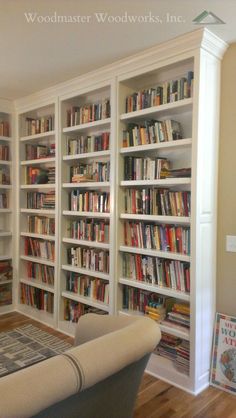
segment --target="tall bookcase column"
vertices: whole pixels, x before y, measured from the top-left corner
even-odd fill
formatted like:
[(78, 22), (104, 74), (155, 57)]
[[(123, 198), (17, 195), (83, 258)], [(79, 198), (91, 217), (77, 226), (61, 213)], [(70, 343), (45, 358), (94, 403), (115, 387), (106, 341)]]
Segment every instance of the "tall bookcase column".
[(19, 260), (18, 275), (19, 279), (18, 310), (23, 313), (51, 326), (57, 326), (57, 288), (58, 266), (58, 248), (59, 244), (58, 235), (58, 145), (58, 103), (56, 98), (38, 103), (32, 103), (25, 109), (21, 109), (18, 115), (19, 147), (19, 220), (18, 230), (19, 236), (18, 246)]
[(12, 236), (15, 229), (15, 217), (13, 213), (15, 205), (15, 195), (13, 192), (13, 188), (15, 184), (15, 172), (13, 169), (13, 165), (15, 160), (14, 121), (14, 110), (13, 103), (4, 99), (0, 99), (0, 182), (0, 314), (14, 310), (14, 283), (13, 279), (15, 278), (15, 249), (12, 244)]
[(61, 267), (60, 282), (59, 313), (59, 328), (66, 333), (74, 334), (74, 326), (81, 314), (88, 312), (97, 312), (103, 314), (112, 313), (114, 309), (114, 263), (115, 212), (114, 208), (115, 194), (115, 155), (114, 132), (115, 106), (115, 83), (109, 80), (76, 91), (60, 98), (61, 126), (61, 136), (60, 140), (61, 158), (60, 230), (61, 242), (60, 263)]
[[(162, 332), (162, 340), (149, 361), (147, 371), (192, 393), (198, 393), (209, 384), (210, 357), (215, 308), (216, 203), (218, 151), (218, 139), (220, 62), (227, 45), (207, 30), (185, 36), (186, 44), (182, 44), (183, 36), (167, 44), (165, 49), (161, 46), (154, 51), (152, 57), (147, 55), (144, 68), (144, 56), (135, 62), (135, 69), (130, 68), (118, 76), (118, 151), (117, 176), (118, 180), (117, 195), (117, 272), (118, 276), (117, 307), (119, 314), (147, 314), (159, 322)], [(175, 354), (168, 352), (168, 345), (172, 346)]]

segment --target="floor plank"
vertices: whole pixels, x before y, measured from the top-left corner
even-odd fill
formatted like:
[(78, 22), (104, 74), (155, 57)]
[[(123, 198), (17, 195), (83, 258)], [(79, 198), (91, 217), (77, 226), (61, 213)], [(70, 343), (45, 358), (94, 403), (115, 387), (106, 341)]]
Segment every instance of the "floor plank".
[[(236, 396), (224, 392), (212, 387), (210, 387), (196, 397), (181, 390), (146, 373), (142, 380), (136, 402), (133, 418), (236, 418)], [(0, 332), (6, 331), (27, 324), (32, 324), (68, 342), (73, 343), (73, 339), (55, 330), (29, 318), (21, 314), (15, 312), (0, 316)]]

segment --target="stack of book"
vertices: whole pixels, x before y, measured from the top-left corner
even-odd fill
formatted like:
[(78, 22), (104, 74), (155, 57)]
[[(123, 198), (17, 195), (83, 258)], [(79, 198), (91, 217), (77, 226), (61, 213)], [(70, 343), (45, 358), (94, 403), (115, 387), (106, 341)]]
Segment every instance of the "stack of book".
[(0, 167), (0, 184), (3, 185), (10, 185), (10, 172), (8, 167)]
[(2, 260), (1, 262), (0, 260), (0, 285), (1, 283), (1, 282), (10, 281), (12, 280), (13, 272), (11, 261), (6, 260)]
[(77, 323), (80, 317), (81, 316), (87, 313), (92, 313), (99, 314), (103, 315), (108, 313), (104, 311), (90, 306), (85, 305), (81, 303), (70, 300), (65, 298), (64, 301), (64, 320), (74, 322), (72, 323)]
[(0, 160), (7, 161), (9, 161), (9, 155), (10, 155), (9, 151), (9, 147), (8, 145), (4, 145), (0, 144)]
[(109, 283), (103, 280), (96, 278), (92, 278), (88, 276), (80, 275), (74, 272), (68, 272), (66, 280), (66, 290), (95, 300), (103, 302), (108, 305), (109, 301)]
[(93, 135), (85, 137), (83, 136), (73, 138), (69, 137), (68, 137), (66, 141), (66, 145), (67, 155), (73, 155), (93, 152), (109, 150), (109, 146), (110, 132), (105, 132), (99, 135)]
[(167, 189), (150, 188), (146, 188), (140, 189), (131, 188), (125, 190), (124, 196), (125, 204), (125, 213), (136, 214), (156, 215), (171, 216), (190, 216), (191, 193), (188, 191), (171, 191)]
[(167, 318), (161, 322), (163, 323), (161, 324), (174, 328), (185, 330), (190, 328), (190, 307), (189, 303), (180, 302), (178, 303), (174, 303), (174, 304), (171, 311), (167, 313)]
[(109, 273), (109, 251), (79, 247), (72, 247), (67, 250), (68, 259), (68, 263), (73, 266), (75, 266), (89, 270), (105, 273)]
[(48, 184), (55, 184), (55, 173), (56, 171), (55, 167), (48, 167), (47, 172), (48, 170)]
[(10, 135), (10, 125), (8, 121), (0, 120), (0, 136), (9, 137)]
[(0, 209), (7, 209), (8, 207), (8, 196), (6, 192), (0, 192)]
[(99, 242), (104, 242), (109, 243), (109, 233), (110, 227), (109, 222), (105, 222), (104, 220), (88, 219), (79, 219), (81, 220), (70, 221), (68, 227), (69, 237), (75, 239), (92, 241)]
[(84, 211), (104, 213), (110, 213), (110, 194), (106, 192), (99, 192), (95, 190), (93, 191), (82, 191), (77, 189), (72, 191), (69, 197), (69, 206), (71, 211), (80, 211), (84, 212)]
[(163, 301), (160, 303), (153, 301), (154, 302), (149, 302), (148, 305), (145, 306), (145, 315), (149, 316), (152, 319), (158, 322), (162, 319), (164, 319), (166, 315), (166, 309)]
[(43, 216), (37, 216), (31, 215), (33, 216), (28, 216), (27, 220), (28, 230), (31, 233), (43, 234), (50, 235), (54, 235), (55, 233), (55, 220), (56, 219)]
[(25, 147), (26, 156), (26, 160), (31, 160), (45, 158), (54, 157), (55, 155), (55, 144), (50, 144), (50, 146), (43, 145), (39, 144), (35, 145), (31, 144), (27, 144)]
[(53, 130), (54, 128), (54, 115), (49, 115), (51, 116), (47, 116), (39, 118), (33, 118), (27, 117), (26, 120), (26, 134), (29, 135), (33, 135), (48, 132)]
[(27, 195), (27, 208), (30, 209), (55, 209), (55, 191), (52, 191), (47, 193), (35, 192), (28, 192)]
[(186, 178), (191, 177), (191, 168), (173, 169), (172, 170), (167, 167), (162, 167), (160, 174), (160, 178), (162, 179), (169, 178)]
[(43, 283), (50, 285), (54, 285), (54, 267), (49, 266), (32, 262), (27, 262), (27, 278), (33, 281), (34, 279)]
[(189, 341), (184, 340), (180, 338), (162, 332), (162, 337), (160, 342), (154, 351), (154, 353), (166, 358), (172, 361), (177, 370), (188, 375), (189, 374), (190, 354), (190, 348)]
[(74, 166), (70, 167), (70, 181), (73, 182), (93, 181), (98, 182), (105, 182), (109, 181), (110, 177), (110, 162), (98, 162), (94, 161), (93, 163), (88, 164), (82, 163), (77, 166)]
[(162, 121), (154, 120), (147, 120), (140, 124), (136, 124), (132, 123), (128, 124), (127, 129), (123, 130), (123, 147), (128, 147), (166, 142), (182, 139), (182, 129), (180, 123), (174, 120), (167, 119)]
[(193, 86), (194, 76), (193, 71), (188, 71), (186, 77), (182, 77), (176, 80), (167, 81), (157, 87), (144, 90), (136, 92), (126, 98), (126, 113), (143, 109), (173, 102), (187, 98), (192, 97), (193, 93)]
[(139, 157), (128, 156), (124, 158), (124, 180), (153, 180), (162, 178), (161, 176), (162, 172), (167, 172), (170, 166), (170, 162), (165, 158), (157, 158), (143, 157), (139, 158)]
[(25, 255), (34, 256), (34, 257), (38, 257), (49, 260), (54, 261), (55, 257), (55, 244), (52, 242), (28, 237), (26, 238), (25, 239)]
[(21, 303), (24, 304), (31, 306), (37, 309), (45, 311), (49, 313), (53, 313), (54, 307), (54, 297), (53, 293), (48, 292), (38, 288), (24, 284), (21, 283)]
[(73, 106), (69, 109), (67, 111), (67, 127), (69, 127), (86, 123), (88, 123), (108, 118), (110, 117), (110, 100), (108, 99), (104, 99), (101, 103), (89, 104), (78, 106)]
[(172, 252), (190, 255), (190, 228), (172, 225), (160, 225), (141, 222), (125, 221), (124, 224), (124, 243), (125, 245), (139, 248), (152, 249), (159, 251), (170, 251)]

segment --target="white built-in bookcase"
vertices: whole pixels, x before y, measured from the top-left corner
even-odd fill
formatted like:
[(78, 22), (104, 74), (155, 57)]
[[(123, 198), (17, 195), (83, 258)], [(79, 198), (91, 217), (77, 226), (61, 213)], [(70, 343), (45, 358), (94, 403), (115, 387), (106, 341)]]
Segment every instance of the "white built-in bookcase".
[[(209, 373), (212, 335), (215, 310), (215, 274), (218, 140), (220, 63), (227, 45), (208, 30), (200, 29), (103, 68), (15, 102), (15, 120), (18, 127), (17, 153), (15, 158), (16, 174), (13, 184), (18, 196), (18, 203), (14, 205), (13, 213), (18, 221), (13, 248), (17, 265), (15, 277), (16, 289), (16, 301), (13, 308), (68, 334), (74, 334), (74, 324), (64, 318), (64, 300), (71, 300), (88, 307), (100, 309), (103, 313), (133, 314), (134, 312), (123, 309), (123, 289), (128, 286), (190, 303), (190, 330), (182, 331), (162, 325), (161, 330), (190, 342), (190, 369), (187, 375), (177, 370), (172, 362), (156, 354), (152, 355), (147, 367), (147, 372), (196, 394), (209, 385)], [(47, 212), (47, 216), (55, 217), (55, 237), (38, 237), (55, 242), (54, 281), (53, 287), (28, 279), (25, 268), (27, 261), (24, 255), (24, 236), (31, 236), (27, 229), (27, 216), (33, 213), (41, 215), (43, 210), (27, 211), (26, 196), (28, 191), (48, 190), (48, 186), (25, 187), (23, 172), (26, 166), (34, 163), (25, 160), (24, 149), (26, 143), (49, 143), (54, 140), (56, 147), (55, 161), (50, 161), (56, 168), (56, 180), (55, 184), (56, 198), (55, 210)], [(139, 254), (190, 263), (190, 293), (130, 279), (124, 276), (122, 266), (123, 253)], [(124, 221), (134, 219), (150, 223), (189, 226), (191, 231), (191, 251), (189, 255), (124, 246)], [(128, 188), (157, 188), (164, 187), (174, 191), (191, 191), (191, 217), (176, 216), (134, 215), (124, 212), (124, 193)], [(186, 76), (189, 70), (194, 71), (194, 92), (192, 97), (151, 108), (125, 113), (125, 98), (134, 92), (156, 86), (161, 83)], [(124, 180), (124, 157), (129, 156), (157, 156), (169, 158), (173, 168), (191, 167), (191, 178), (148, 181)], [(123, 131), (129, 123), (139, 123), (148, 119), (162, 120), (173, 119), (181, 123), (184, 139), (155, 144), (124, 147), (122, 141)], [(109, 251), (109, 275), (68, 265), (67, 248), (79, 247)], [(109, 304), (67, 290), (66, 277), (70, 271), (93, 278), (99, 278), (109, 284)], [(84, 191), (110, 191), (110, 213), (102, 213), (70, 211), (69, 198), (71, 191), (77, 189)], [(68, 232), (69, 221), (82, 219), (103, 219), (110, 224), (109, 242), (104, 243), (92, 242), (71, 238)], [(109, 161), (111, 166), (110, 181), (104, 184), (92, 182), (71, 184), (70, 167), (83, 163), (88, 164), (94, 161)], [(71, 107), (100, 102), (110, 98), (111, 112), (110, 117), (104, 120), (67, 126), (67, 112)], [(68, 138), (100, 134), (110, 131), (110, 150), (68, 156), (66, 145)], [(22, 304), (19, 291), (21, 282), (52, 292), (54, 296), (54, 313), (50, 314)], [(55, 118), (54, 132), (27, 136), (24, 130), (25, 117), (40, 117), (52, 112)], [(48, 160), (39, 163), (48, 166)], [(48, 262), (36, 258), (36, 262)]]
[[(16, 180), (13, 164), (15, 160), (15, 155), (14, 138), (15, 134), (14, 129), (14, 106), (10, 101), (4, 100), (0, 100), (0, 121), (6, 121), (9, 126), (9, 130), (8, 135), (0, 135), (0, 144), (9, 147), (9, 161), (0, 160), (0, 168), (9, 170), (10, 178), (10, 185), (0, 185), (0, 193), (6, 194), (7, 203), (5, 208), (0, 207), (0, 260), (3, 261), (11, 260), (13, 268), (13, 279), (15, 276), (15, 248), (13, 244), (12, 236), (15, 230), (15, 219), (14, 215), (15, 197), (13, 190), (13, 186)], [(0, 306), (0, 313), (6, 313), (13, 310), (14, 304), (14, 292), (13, 281), (6, 280), (6, 282), (2, 281), (0, 282), (3, 287), (7, 286), (12, 297), (12, 304)], [(0, 287), (0, 293), (1, 291), (1, 285)]]

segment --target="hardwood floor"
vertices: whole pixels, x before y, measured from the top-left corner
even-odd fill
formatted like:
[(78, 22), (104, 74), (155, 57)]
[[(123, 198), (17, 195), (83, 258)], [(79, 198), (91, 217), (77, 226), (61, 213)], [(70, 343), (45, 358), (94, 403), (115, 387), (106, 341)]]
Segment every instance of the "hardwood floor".
[[(196, 397), (187, 393), (149, 375), (145, 374), (142, 381), (137, 399), (133, 418), (236, 418), (236, 396), (224, 392), (212, 387), (209, 388)], [(32, 324), (57, 336), (67, 341), (72, 343), (73, 339), (67, 336), (18, 313), (10, 313), (0, 317), (0, 332), (15, 328), (25, 324)]]

